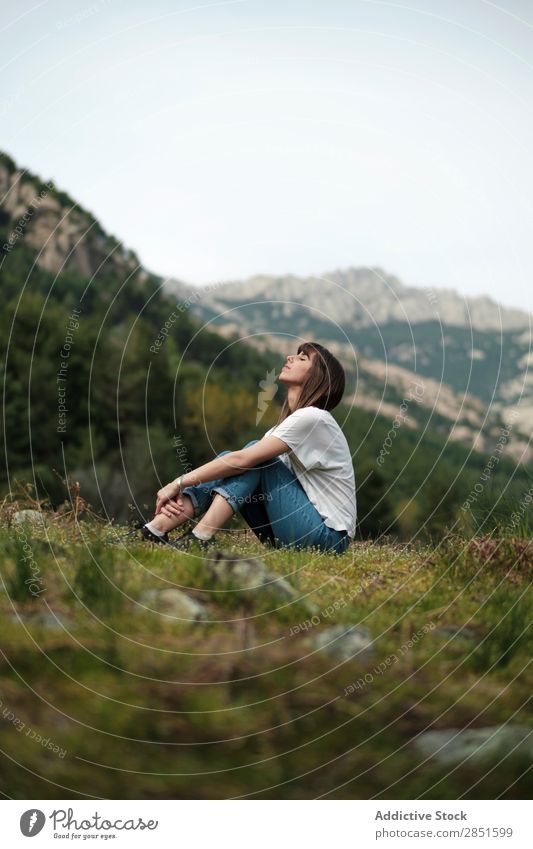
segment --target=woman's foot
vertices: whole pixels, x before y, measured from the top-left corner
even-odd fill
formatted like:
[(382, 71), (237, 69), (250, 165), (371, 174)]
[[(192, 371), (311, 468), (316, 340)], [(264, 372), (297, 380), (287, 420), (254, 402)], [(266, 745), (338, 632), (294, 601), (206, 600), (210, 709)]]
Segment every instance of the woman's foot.
[(158, 533), (153, 530), (149, 527), (147, 523), (140, 529), (144, 540), (157, 544), (170, 544), (168, 532), (162, 533)]
[(203, 539), (195, 535), (192, 530), (189, 530), (175, 541), (169, 543), (174, 549), (186, 551), (194, 548), (195, 547), (202, 551), (208, 551), (216, 546), (215, 535), (208, 539)]

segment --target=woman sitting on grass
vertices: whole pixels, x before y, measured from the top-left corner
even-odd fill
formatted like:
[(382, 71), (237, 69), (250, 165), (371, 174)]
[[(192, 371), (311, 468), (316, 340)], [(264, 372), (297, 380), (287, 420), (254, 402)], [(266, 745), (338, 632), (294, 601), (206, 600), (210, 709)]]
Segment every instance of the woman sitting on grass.
[[(141, 528), (145, 539), (185, 550), (194, 543), (204, 550), (212, 545), (216, 533), (238, 510), (261, 542), (277, 547), (305, 548), (316, 547), (323, 551), (344, 553), (355, 534), (356, 516), (355, 479), (349, 447), (342, 431), (330, 412), (341, 402), (345, 387), (345, 374), (342, 366), (333, 354), (318, 343), (302, 343), (295, 355), (289, 355), (278, 379), (288, 388), (278, 423), (267, 431), (261, 440), (253, 440), (237, 451), (223, 451), (213, 460), (181, 476), (158, 491), (155, 517)], [(195, 526), (175, 542), (169, 543), (168, 532), (189, 520), (193, 520), (202, 516)]]

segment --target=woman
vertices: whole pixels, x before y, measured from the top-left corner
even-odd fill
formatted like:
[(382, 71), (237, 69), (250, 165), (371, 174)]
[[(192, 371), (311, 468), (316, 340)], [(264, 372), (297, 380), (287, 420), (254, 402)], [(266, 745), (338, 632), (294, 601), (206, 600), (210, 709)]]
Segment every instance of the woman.
[(261, 440), (254, 440), (239, 450), (222, 452), (213, 460), (176, 479), (158, 491), (155, 517), (142, 528), (144, 538), (153, 542), (168, 543), (168, 531), (203, 514), (194, 528), (171, 545), (184, 551), (194, 543), (205, 549), (212, 545), (215, 534), (238, 510), (261, 542), (277, 547), (311, 548), (343, 554), (355, 534), (356, 516), (355, 480), (350, 451), (343, 433), (330, 412), (341, 400), (346, 386), (343, 367), (330, 351), (317, 343), (302, 343), (295, 355), (289, 355), (278, 378), (288, 389), (278, 423), (267, 431)]

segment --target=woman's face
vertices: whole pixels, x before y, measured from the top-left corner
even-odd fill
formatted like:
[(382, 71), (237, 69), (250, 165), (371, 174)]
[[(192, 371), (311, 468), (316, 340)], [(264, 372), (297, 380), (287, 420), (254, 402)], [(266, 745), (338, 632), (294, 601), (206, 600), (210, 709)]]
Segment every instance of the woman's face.
[(286, 362), (279, 375), (279, 381), (288, 386), (295, 385), (301, 386), (311, 370), (313, 366), (313, 357), (303, 351), (298, 354), (292, 354), (286, 357)]

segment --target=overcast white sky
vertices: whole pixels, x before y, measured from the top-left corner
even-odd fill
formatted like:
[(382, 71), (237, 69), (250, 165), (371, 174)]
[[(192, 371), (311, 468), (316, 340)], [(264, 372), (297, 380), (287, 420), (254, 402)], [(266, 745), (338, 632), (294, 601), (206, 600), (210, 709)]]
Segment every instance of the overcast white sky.
[(412, 0), (402, 3), (361, 0), (242, 0), (196, 3), (192, 0), (57, 0), (25, 2), (3, 6), (1, 25), (0, 146), (21, 164), (69, 192), (157, 273), (199, 284), (259, 273), (322, 273), (347, 266), (378, 265), (410, 285), (455, 288), (464, 295), (488, 294), (505, 304), (531, 309), (533, 189), (531, 154), (533, 147), (533, 4), (527, 0)]

